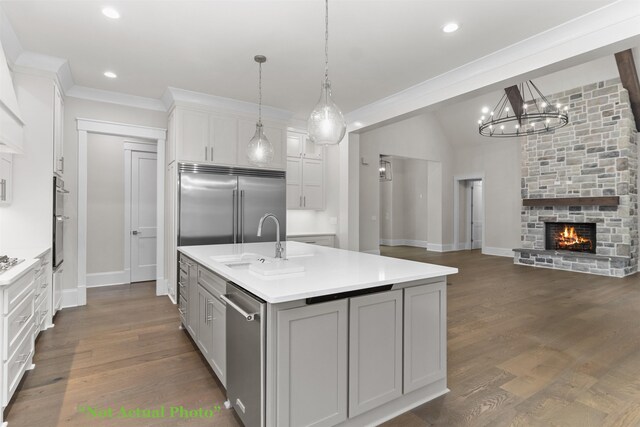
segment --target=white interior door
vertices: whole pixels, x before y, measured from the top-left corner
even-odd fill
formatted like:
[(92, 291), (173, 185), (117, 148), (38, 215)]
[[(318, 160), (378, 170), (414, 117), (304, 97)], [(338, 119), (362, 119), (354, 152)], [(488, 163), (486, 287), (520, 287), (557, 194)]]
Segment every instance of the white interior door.
[(471, 183), (472, 201), (471, 211), (472, 217), (471, 229), (472, 241), (472, 249), (482, 248), (483, 211), (483, 207), (482, 205), (483, 201), (482, 192), (483, 190), (482, 181), (475, 181)]
[(157, 176), (156, 171), (157, 157), (156, 153), (132, 151), (131, 158), (131, 282), (147, 281), (156, 279), (156, 246), (157, 242), (156, 191)]

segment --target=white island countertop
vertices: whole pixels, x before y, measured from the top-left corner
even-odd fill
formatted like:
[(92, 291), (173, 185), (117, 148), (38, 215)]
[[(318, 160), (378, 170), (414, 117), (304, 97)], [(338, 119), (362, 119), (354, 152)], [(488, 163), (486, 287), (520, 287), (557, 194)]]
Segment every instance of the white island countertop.
[(275, 242), (257, 243), (190, 246), (178, 247), (179, 251), (200, 264), (219, 274), (269, 303), (279, 303), (338, 293), (365, 289), (385, 285), (401, 283), (456, 274), (459, 270), (454, 268), (362, 253), (313, 245), (293, 241), (283, 242), (286, 249), (286, 255), (290, 262), (304, 267), (304, 272), (271, 277), (258, 274), (247, 268), (230, 267), (221, 260), (225, 258), (231, 259), (247, 253), (270, 257), (274, 256)]

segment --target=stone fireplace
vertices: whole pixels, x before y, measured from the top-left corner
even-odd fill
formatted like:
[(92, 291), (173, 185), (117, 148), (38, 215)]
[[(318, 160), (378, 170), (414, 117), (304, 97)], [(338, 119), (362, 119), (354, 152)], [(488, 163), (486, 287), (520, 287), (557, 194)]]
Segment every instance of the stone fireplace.
[(548, 97), (553, 102), (569, 106), (570, 124), (552, 133), (528, 136), (522, 140), (521, 163), (521, 191), (523, 200), (521, 230), (521, 247), (515, 250), (514, 262), (518, 264), (621, 277), (637, 272), (639, 250), (638, 241), (638, 200), (637, 196), (638, 162), (636, 129), (627, 93), (617, 78), (577, 88)]

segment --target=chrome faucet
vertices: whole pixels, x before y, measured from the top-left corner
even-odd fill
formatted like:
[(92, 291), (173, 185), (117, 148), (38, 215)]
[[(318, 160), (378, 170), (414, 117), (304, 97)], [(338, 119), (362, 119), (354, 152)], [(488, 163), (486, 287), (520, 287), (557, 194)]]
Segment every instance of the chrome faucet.
[(261, 237), (262, 232), (262, 228), (264, 221), (268, 218), (272, 218), (276, 225), (276, 239), (275, 254), (275, 258), (283, 259), (284, 250), (280, 241), (280, 227), (279, 222), (276, 216), (271, 213), (267, 213), (260, 219), (258, 227), (257, 236)]

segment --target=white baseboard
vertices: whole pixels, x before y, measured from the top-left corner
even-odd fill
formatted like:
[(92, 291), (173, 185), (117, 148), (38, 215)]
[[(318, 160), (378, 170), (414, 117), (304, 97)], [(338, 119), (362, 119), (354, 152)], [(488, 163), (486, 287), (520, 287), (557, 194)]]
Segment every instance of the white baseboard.
[(461, 242), (456, 245), (452, 245), (454, 246), (454, 250), (470, 250), (471, 248), (471, 244), (468, 242)]
[(78, 306), (78, 292), (77, 288), (75, 289), (62, 289), (62, 297), (61, 308), (65, 308), (76, 307)]
[(457, 250), (454, 244), (437, 244), (429, 243), (426, 247), (427, 251), (444, 252), (449, 252)]
[(486, 246), (482, 248), (482, 253), (485, 255), (489, 255), (507, 257), (513, 258), (514, 257), (514, 253), (512, 249), (508, 248), (488, 247), (486, 247)]
[(87, 274), (86, 279), (86, 288), (95, 287), (117, 285), (130, 283), (130, 276), (128, 270), (124, 270), (120, 271), (117, 271), (98, 273)]
[(376, 255), (380, 255), (380, 251), (379, 249), (377, 250), (371, 250), (363, 251), (363, 253), (373, 254)]
[(380, 239), (380, 245), (391, 246), (409, 246), (416, 247), (427, 248), (428, 244), (426, 241), (409, 239)]

